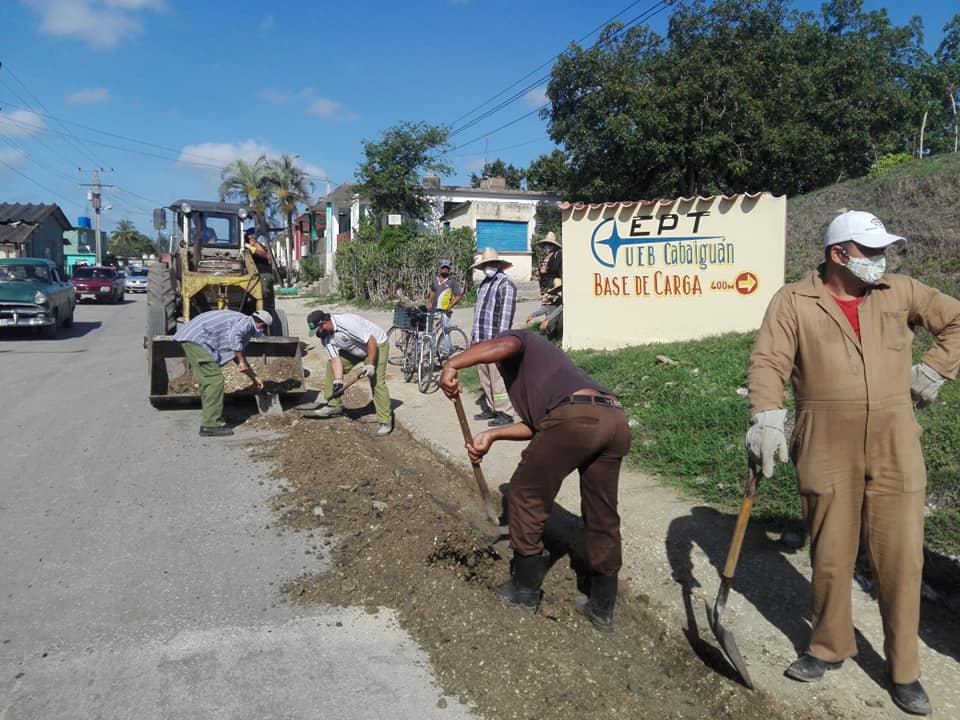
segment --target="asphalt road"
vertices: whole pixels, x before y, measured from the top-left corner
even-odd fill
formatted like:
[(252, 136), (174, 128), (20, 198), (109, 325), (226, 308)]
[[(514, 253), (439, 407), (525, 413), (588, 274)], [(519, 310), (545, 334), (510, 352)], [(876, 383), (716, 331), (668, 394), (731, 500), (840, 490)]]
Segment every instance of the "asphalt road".
[(146, 312), (144, 296), (128, 296), (124, 305), (80, 305), (74, 326), (51, 341), (8, 330), (0, 334), (1, 407), (0, 422), (0, 720), (76, 718), (253, 718), (468, 718), (469, 711), (450, 697), (441, 702), (424, 653), (400, 630), (387, 610), (371, 616), (361, 609), (303, 608), (286, 605), (277, 588), (286, 580), (319, 567), (304, 535), (278, 529), (267, 503), (276, 483), (248, 458), (249, 434), (225, 439), (198, 438), (199, 408), (157, 411), (145, 400), (146, 366), (142, 340)]

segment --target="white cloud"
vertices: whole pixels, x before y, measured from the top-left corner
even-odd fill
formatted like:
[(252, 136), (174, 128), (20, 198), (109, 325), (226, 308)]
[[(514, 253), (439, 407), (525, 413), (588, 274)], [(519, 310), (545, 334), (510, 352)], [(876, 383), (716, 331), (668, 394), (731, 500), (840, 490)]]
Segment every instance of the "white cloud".
[(539, 107), (548, 101), (546, 93), (546, 85), (531, 89), (524, 97), (523, 100), (528, 107), (535, 108)]
[(73, 105), (80, 105), (97, 104), (109, 101), (111, 97), (109, 90), (105, 88), (90, 88), (77, 91), (67, 96), (66, 103)]
[(137, 14), (147, 11), (161, 12), (166, 9), (165, 0), (20, 0), (41, 17), (40, 31), (44, 34), (60, 37), (77, 37), (86, 42), (91, 48), (99, 50), (110, 49), (117, 46), (121, 40), (129, 40), (143, 33), (143, 25)]
[(239, 143), (202, 143), (184, 146), (176, 162), (177, 166), (192, 167), (220, 171), (216, 168), (222, 168), (239, 159), (252, 162), (263, 154), (269, 158), (277, 157), (281, 154), (270, 145), (254, 140), (247, 140)]
[(342, 103), (332, 100), (324, 98), (318, 98), (310, 103), (307, 109), (307, 113), (323, 118), (334, 118), (339, 114), (342, 108)]
[[(26, 156), (23, 150), (16, 148), (0, 148), (0, 163), (13, 167), (23, 164)], [(0, 168), (1, 172), (4, 168)]]
[(0, 137), (24, 137), (34, 135), (43, 132), (47, 127), (42, 117), (36, 113), (28, 110), (17, 110), (12, 112), (0, 111)]
[(261, 21), (258, 28), (262, 31), (268, 31), (272, 29), (274, 25), (274, 17), (271, 15), (266, 15)]

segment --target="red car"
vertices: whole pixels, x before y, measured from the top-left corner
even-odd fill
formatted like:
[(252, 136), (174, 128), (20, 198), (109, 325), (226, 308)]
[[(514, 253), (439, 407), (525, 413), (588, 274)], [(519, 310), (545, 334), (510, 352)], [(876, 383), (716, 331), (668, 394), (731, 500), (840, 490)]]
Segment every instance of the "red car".
[(115, 303), (123, 301), (124, 297), (124, 281), (113, 267), (91, 266), (74, 266), (72, 281), (75, 289), (77, 302), (88, 300)]

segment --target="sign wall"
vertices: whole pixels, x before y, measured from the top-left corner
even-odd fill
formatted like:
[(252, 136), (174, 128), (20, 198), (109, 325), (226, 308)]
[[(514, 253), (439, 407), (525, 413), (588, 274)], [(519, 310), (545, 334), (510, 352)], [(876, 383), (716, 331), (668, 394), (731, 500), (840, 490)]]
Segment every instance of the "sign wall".
[(606, 348), (691, 339), (733, 331), (746, 331), (758, 328), (769, 301), (784, 281), (786, 198), (763, 194), (751, 195), (563, 206), (564, 348)]

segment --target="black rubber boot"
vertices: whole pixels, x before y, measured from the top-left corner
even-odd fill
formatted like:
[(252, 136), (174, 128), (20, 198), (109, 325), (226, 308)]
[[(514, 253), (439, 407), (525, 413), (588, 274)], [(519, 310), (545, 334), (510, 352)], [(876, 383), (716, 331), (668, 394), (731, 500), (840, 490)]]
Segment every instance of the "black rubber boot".
[(593, 575), (590, 579), (590, 589), (589, 598), (578, 598), (575, 603), (579, 612), (588, 618), (597, 629), (604, 632), (613, 632), (613, 612), (616, 600), (618, 582), (617, 575), (606, 576), (602, 575)]
[(500, 588), (499, 595), (506, 603), (522, 608), (532, 613), (537, 612), (542, 594), (540, 587), (549, 568), (549, 554), (545, 551), (539, 555), (523, 557), (515, 554), (511, 562), (511, 579)]

